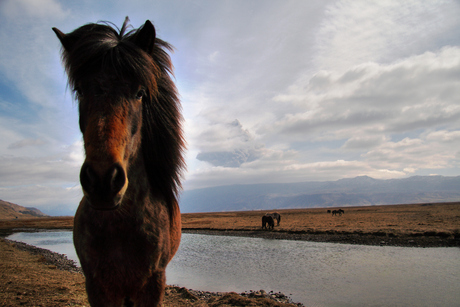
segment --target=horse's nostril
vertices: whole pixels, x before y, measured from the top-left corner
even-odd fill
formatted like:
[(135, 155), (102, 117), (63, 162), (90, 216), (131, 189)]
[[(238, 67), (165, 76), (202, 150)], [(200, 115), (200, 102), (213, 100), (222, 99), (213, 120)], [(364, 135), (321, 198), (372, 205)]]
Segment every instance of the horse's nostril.
[(89, 193), (92, 193), (95, 189), (97, 182), (97, 175), (89, 164), (85, 163), (82, 167), (81, 169), (80, 176), (80, 181), (83, 188), (83, 189)]
[(126, 182), (126, 178), (124, 170), (121, 165), (117, 163), (107, 172), (110, 184), (110, 187), (113, 194), (117, 194), (124, 186)]

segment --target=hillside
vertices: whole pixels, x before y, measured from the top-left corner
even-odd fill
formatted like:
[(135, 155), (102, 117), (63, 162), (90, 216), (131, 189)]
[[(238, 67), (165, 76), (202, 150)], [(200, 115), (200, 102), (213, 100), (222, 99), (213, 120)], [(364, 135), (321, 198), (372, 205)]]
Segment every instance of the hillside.
[(183, 192), (180, 199), (181, 211), (185, 213), (202, 212), (236, 211), (247, 210), (259, 210), (303, 208), (317, 208), (351, 206), (370, 206), (374, 205), (448, 202), (460, 200), (460, 176), (455, 177), (433, 176), (418, 176), (402, 179), (379, 180), (364, 176), (334, 181), (273, 184), (234, 185), (192, 190)]
[(22, 219), (27, 218), (27, 219), (39, 217), (43, 217), (48, 216), (39, 210), (35, 208), (29, 207), (25, 207), (15, 204), (6, 201), (0, 200), (0, 219)]

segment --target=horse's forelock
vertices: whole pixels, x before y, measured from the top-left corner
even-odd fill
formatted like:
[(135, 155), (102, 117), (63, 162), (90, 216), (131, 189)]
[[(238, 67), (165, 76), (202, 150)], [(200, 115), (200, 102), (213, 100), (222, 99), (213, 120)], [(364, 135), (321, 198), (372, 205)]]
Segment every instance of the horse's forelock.
[(122, 83), (135, 83), (140, 84), (150, 91), (155, 91), (156, 84), (154, 82), (160, 74), (159, 69), (155, 64), (152, 58), (145, 54), (130, 41), (128, 36), (120, 36), (108, 26), (99, 25), (93, 33), (90, 28), (88, 33), (79, 33), (83, 35), (76, 42), (71, 51), (65, 51), (63, 57), (65, 65), (69, 78), (69, 83), (73, 89), (79, 82), (96, 78), (107, 77), (118, 80)]

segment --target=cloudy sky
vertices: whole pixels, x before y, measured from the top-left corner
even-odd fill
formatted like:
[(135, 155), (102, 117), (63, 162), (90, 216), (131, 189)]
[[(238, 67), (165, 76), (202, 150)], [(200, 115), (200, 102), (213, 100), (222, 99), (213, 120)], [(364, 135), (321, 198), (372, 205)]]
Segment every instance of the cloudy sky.
[(140, 27), (148, 18), (154, 23), (158, 36), (174, 45), (175, 78), (182, 100), (188, 149), (184, 186), (185, 190), (229, 184), (289, 182), (334, 180), (362, 175), (383, 179), (435, 174), (447, 176), (460, 176), (460, 17), (460, 1), (289, 1), (285, 0), (241, 1), (160, 1), (144, 0), (118, 1), (0, 0), (0, 193), (0, 199), (26, 206), (34, 206), (49, 214), (73, 214), (82, 195), (78, 177), (80, 167), (84, 158), (76, 105), (71, 96), (60, 60), (60, 43), (50, 28), (55, 27), (66, 33), (88, 22), (110, 21), (119, 26), (128, 15), (134, 28)]

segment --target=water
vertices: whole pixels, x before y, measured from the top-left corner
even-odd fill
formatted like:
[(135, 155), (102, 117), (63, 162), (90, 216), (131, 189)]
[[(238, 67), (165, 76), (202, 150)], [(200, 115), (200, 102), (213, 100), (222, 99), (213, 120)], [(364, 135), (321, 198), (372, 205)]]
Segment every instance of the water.
[(79, 266), (79, 260), (74, 247), (73, 242), (73, 231), (61, 231), (51, 231), (29, 232), (23, 232), (15, 233), (7, 237), (7, 239), (22, 242), (31, 245), (49, 250), (55, 252), (66, 255), (68, 259), (74, 260)]
[[(460, 248), (414, 248), (367, 246), (282, 240), (273, 240), (254, 238), (183, 234), (180, 249), (167, 268), (167, 283), (198, 290), (243, 292), (249, 290), (281, 291), (307, 306), (459, 306), (460, 298)], [(66, 254), (71, 259), (76, 259), (71, 232), (61, 232), (17, 233), (8, 238)]]

